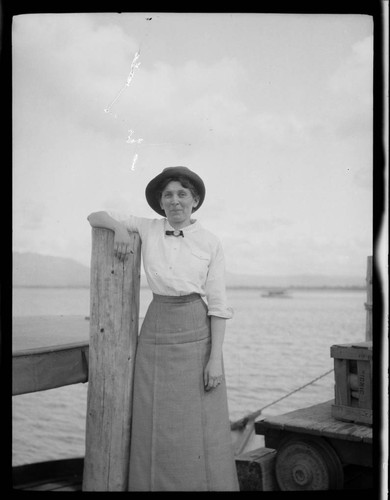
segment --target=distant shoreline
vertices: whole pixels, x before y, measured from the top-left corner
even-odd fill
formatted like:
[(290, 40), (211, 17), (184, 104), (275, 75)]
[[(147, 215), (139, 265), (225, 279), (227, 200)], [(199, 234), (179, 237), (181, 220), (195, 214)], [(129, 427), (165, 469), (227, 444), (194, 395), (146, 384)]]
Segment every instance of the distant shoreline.
[[(268, 286), (242, 285), (229, 285), (225, 288), (232, 290), (254, 290), (265, 291), (279, 289), (290, 291), (298, 290), (305, 291), (346, 291), (365, 291), (367, 287), (361, 286), (328, 286), (326, 285), (322, 286), (318, 285), (314, 286), (300, 286), (296, 285), (281, 287), (272, 285)], [(89, 286), (77, 285), (13, 285), (13, 289), (33, 289), (31, 288), (40, 289), (89, 289)], [(149, 286), (141, 286), (140, 289), (149, 289)]]

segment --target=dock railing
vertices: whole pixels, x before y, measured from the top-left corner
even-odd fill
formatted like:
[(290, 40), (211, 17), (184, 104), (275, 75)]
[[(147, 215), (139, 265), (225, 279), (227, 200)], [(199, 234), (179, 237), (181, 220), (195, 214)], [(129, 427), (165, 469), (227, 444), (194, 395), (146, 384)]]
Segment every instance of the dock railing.
[(137, 346), (138, 330), (140, 279), (140, 239), (137, 233), (130, 233), (132, 243), (131, 253), (124, 263), (114, 256), (114, 232), (104, 229), (92, 228), (91, 282), (90, 291), (90, 326), (89, 363), (86, 433), (86, 446), (83, 479), (83, 491), (128, 491), (128, 480), (131, 420), (132, 414), (132, 393), (135, 351)]

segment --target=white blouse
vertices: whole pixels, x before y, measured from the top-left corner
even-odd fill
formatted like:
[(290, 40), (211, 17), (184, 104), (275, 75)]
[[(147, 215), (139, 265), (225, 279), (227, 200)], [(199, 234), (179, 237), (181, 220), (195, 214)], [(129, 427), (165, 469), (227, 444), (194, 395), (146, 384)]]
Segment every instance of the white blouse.
[(170, 225), (167, 219), (151, 219), (125, 215), (118, 212), (110, 211), (109, 215), (116, 220), (124, 224), (129, 231), (138, 232), (142, 243), (142, 252), (143, 264), (148, 283), (153, 293), (161, 295), (180, 296), (198, 292), (207, 304), (209, 316), (216, 316), (228, 319), (233, 318), (233, 309), (227, 305), (225, 281), (225, 264), (222, 246), (218, 238), (200, 225), (197, 221), (182, 229), (184, 236), (165, 235), (165, 231), (175, 230)]

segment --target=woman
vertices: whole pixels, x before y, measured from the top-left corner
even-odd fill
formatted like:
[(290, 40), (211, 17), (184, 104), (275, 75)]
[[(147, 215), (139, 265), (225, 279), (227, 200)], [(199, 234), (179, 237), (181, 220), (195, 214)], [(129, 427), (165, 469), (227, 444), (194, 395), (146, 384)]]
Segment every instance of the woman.
[(115, 231), (114, 250), (118, 258), (125, 259), (130, 249), (129, 231), (137, 231), (141, 237), (144, 268), (153, 297), (142, 325), (138, 343), (135, 364), (129, 482), (129, 491), (204, 491), (239, 490), (231, 440), (222, 352), (226, 319), (232, 318), (232, 311), (226, 304), (224, 273), (224, 256), (219, 240), (190, 216), (199, 209), (205, 199), (205, 187), (201, 178), (186, 167), (168, 167), (148, 183), (145, 193), (147, 202), (163, 219), (149, 219), (132, 216), (123, 217), (111, 212), (96, 212), (87, 217), (92, 227), (103, 227)]

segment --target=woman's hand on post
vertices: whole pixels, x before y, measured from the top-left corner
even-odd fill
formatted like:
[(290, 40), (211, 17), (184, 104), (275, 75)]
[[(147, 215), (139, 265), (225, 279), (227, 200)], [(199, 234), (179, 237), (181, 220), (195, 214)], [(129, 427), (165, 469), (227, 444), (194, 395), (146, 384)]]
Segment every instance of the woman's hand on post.
[(129, 234), (126, 229), (121, 227), (116, 227), (114, 234), (115, 234), (114, 239), (114, 254), (120, 261), (125, 261), (129, 254), (131, 250), (131, 239)]
[(131, 240), (128, 232), (125, 226), (110, 216), (107, 212), (103, 211), (98, 211), (90, 214), (87, 219), (92, 227), (96, 227), (108, 229), (114, 231), (114, 254), (119, 259), (124, 261), (130, 252), (131, 250)]
[(220, 359), (214, 359), (210, 358), (204, 370), (204, 380), (205, 390), (208, 391), (217, 387), (220, 385), (223, 379), (222, 360)]

